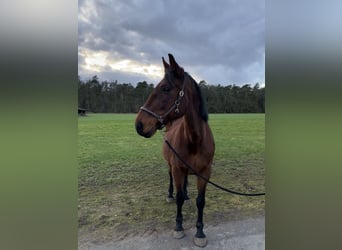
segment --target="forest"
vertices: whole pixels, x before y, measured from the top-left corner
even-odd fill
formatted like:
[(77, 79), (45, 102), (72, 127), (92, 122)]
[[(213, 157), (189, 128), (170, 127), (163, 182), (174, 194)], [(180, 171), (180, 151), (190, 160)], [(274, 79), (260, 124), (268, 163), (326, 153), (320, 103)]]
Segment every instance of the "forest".
[[(135, 86), (130, 83), (120, 83), (117, 81), (100, 81), (96, 75), (90, 79), (83, 81), (78, 76), (78, 102), (79, 108), (87, 109), (87, 112), (102, 113), (136, 113), (145, 101), (154, 88), (154, 84), (148, 84), (146, 81), (138, 82)], [(207, 107), (209, 113), (265, 113), (265, 87), (261, 88), (257, 82), (253, 86), (246, 84), (242, 86), (232, 85), (223, 86), (221, 85), (209, 85), (203, 80), (198, 83), (202, 91), (203, 96), (206, 101)]]

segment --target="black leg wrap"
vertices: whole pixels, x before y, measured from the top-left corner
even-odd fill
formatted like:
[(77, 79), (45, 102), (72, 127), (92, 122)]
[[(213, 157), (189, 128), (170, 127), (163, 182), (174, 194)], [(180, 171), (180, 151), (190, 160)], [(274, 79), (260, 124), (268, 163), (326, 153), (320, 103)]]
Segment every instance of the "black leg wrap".
[(195, 237), (200, 238), (205, 238), (206, 236), (203, 231), (203, 225), (204, 227), (203, 223), (201, 223), (197, 222), (196, 225), (197, 231)]
[(184, 231), (184, 229), (182, 225), (183, 219), (182, 217), (177, 217), (176, 220), (176, 224), (175, 231)]
[(205, 195), (203, 194), (199, 194), (196, 199), (196, 204), (198, 209), (201, 210), (203, 210), (201, 211), (203, 214), (203, 211), (205, 204)]
[(176, 226), (175, 230), (178, 231), (182, 231), (184, 230), (182, 224), (183, 220), (182, 211), (182, 206), (184, 202), (184, 196), (182, 191), (178, 191), (176, 197), (177, 209), (176, 222)]
[(201, 194), (200, 193), (196, 199), (196, 203), (198, 210), (198, 217), (196, 225), (197, 231), (195, 237), (200, 238), (204, 238), (206, 237), (203, 231), (203, 211), (205, 204), (205, 195), (206, 194), (202, 193)]

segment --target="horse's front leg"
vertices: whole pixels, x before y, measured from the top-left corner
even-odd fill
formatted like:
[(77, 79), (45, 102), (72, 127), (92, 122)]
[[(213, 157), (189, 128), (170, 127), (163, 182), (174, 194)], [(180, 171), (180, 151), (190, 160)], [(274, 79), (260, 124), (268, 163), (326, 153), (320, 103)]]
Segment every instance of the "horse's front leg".
[(196, 203), (198, 211), (198, 215), (196, 225), (197, 231), (194, 240), (195, 245), (199, 246), (200, 247), (205, 247), (207, 243), (206, 236), (203, 231), (204, 224), (203, 223), (203, 212), (205, 205), (205, 196), (206, 186), (206, 182), (201, 179), (198, 178), (198, 195), (196, 199)]
[(184, 203), (184, 197), (183, 188), (184, 180), (184, 176), (183, 174), (178, 172), (178, 173), (173, 171), (173, 180), (175, 184), (176, 188), (176, 203), (177, 207), (176, 214), (176, 226), (174, 232), (174, 238), (175, 238), (179, 239), (184, 237), (185, 236), (184, 231), (184, 229), (182, 225), (183, 221), (182, 211), (182, 207)]

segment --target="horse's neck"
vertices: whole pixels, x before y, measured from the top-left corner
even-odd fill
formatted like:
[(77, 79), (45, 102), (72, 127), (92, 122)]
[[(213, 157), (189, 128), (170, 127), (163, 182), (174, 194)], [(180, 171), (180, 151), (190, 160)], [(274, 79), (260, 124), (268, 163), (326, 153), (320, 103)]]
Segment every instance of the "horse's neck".
[(191, 144), (197, 145), (201, 144), (203, 131), (202, 131), (204, 123), (203, 122), (197, 111), (192, 107), (189, 108), (190, 111), (185, 114), (185, 124), (184, 129), (185, 127), (185, 133), (188, 139)]

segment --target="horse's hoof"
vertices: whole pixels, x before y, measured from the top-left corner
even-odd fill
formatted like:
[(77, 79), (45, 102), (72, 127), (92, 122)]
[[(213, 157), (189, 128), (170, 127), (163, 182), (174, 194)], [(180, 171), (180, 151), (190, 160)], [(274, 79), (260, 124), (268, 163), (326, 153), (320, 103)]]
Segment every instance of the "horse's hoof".
[(184, 231), (174, 231), (173, 233), (173, 237), (176, 239), (180, 239), (184, 237), (185, 235)]
[(205, 238), (200, 238), (194, 237), (194, 244), (199, 247), (203, 247), (202, 248), (206, 246), (207, 244), (207, 239)]
[(167, 197), (166, 200), (168, 203), (172, 203), (174, 200), (174, 198), (172, 197)]

